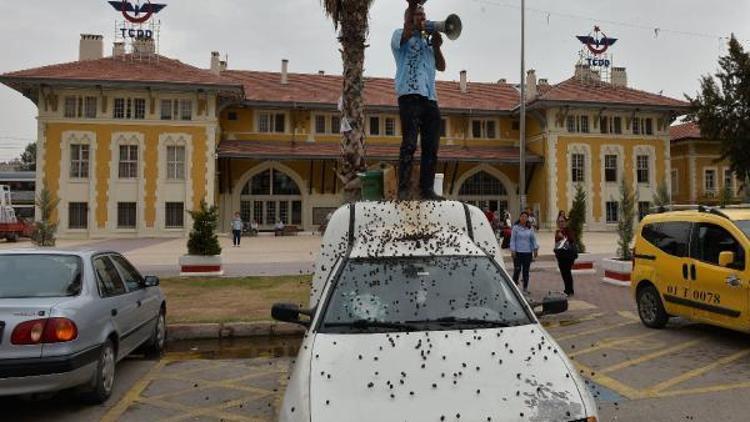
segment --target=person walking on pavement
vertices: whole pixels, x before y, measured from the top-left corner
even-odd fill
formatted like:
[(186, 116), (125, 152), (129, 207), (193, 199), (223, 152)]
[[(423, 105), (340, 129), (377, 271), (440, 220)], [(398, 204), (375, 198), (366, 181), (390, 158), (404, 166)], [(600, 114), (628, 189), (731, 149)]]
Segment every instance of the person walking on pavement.
[(232, 221), (233, 243), (233, 247), (239, 247), (242, 233), (243, 226), (243, 222), (241, 216), (239, 212), (235, 212), (234, 217)]
[(514, 263), (513, 279), (517, 286), (521, 273), (523, 277), (523, 289), (524, 293), (528, 293), (529, 277), (530, 266), (533, 259), (537, 257), (539, 248), (533, 227), (528, 226), (529, 214), (524, 210), (520, 216), (518, 221), (513, 227), (510, 242), (510, 247)]
[(554, 251), (558, 264), (559, 269), (564, 283), (564, 293), (568, 296), (574, 296), (574, 283), (572, 273), (572, 268), (577, 256), (577, 247), (574, 235), (567, 225), (568, 220), (564, 215), (560, 215), (557, 220), (557, 229), (555, 233), (555, 244)]

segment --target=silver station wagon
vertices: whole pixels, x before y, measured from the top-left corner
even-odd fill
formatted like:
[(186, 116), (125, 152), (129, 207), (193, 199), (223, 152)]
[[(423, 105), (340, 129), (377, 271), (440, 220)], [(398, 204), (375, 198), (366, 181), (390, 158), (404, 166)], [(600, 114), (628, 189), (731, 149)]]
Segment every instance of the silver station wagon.
[(76, 387), (80, 388), (84, 401), (100, 404), (111, 395), (117, 362), (138, 349), (151, 356), (161, 356), (166, 340), (166, 303), (157, 277), (143, 277), (122, 255), (112, 252), (70, 252), (51, 250), (0, 251), (0, 396), (51, 392)]

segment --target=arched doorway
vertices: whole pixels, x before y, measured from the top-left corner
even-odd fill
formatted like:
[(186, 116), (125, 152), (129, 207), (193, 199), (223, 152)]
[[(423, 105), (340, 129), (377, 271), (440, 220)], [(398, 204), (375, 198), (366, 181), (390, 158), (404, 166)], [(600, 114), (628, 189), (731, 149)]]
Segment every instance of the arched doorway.
[(240, 211), (243, 221), (257, 221), (261, 229), (271, 229), (278, 220), (287, 225), (303, 226), (303, 199), (300, 188), (293, 178), (281, 170), (272, 167), (253, 175), (243, 187), (240, 196)]
[(457, 199), (463, 202), (479, 207), (480, 209), (489, 208), (492, 210), (509, 210), (508, 205), (508, 192), (501, 180), (484, 170), (481, 170), (466, 178), (460, 188)]

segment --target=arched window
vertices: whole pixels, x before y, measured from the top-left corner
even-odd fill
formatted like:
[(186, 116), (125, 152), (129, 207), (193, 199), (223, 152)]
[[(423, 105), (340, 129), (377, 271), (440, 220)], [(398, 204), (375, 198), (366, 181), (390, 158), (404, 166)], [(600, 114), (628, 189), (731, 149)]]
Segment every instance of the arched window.
[(494, 211), (508, 210), (508, 194), (506, 188), (500, 180), (494, 176), (484, 171), (480, 171), (466, 179), (459, 190), (458, 197), (459, 200), (476, 206), (482, 209), (488, 208)]
[(241, 194), (241, 213), (243, 221), (248, 222), (254, 220), (263, 228), (272, 228), (277, 221), (281, 221), (288, 225), (302, 225), (302, 196), (298, 185), (293, 179), (282, 171), (272, 168), (254, 175), (243, 188)]

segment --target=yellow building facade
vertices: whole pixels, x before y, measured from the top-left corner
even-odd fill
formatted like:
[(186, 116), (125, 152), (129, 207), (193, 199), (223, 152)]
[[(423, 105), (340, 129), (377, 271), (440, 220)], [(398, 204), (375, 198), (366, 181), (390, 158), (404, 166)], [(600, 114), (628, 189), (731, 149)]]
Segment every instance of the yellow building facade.
[[(281, 72), (229, 70), (214, 52), (208, 69), (202, 69), (151, 53), (143, 55), (123, 54), (86, 60), (3, 74), (0, 80), (38, 104), (38, 142), (37, 191), (46, 188), (61, 201), (55, 214), (61, 237), (118, 237), (184, 236), (190, 229), (189, 213), (203, 200), (220, 208), (222, 230), (227, 231), (234, 211), (270, 230), (277, 221), (314, 231), (342, 201), (341, 184), (337, 176), (341, 119), (337, 108), (342, 82), (340, 76), (290, 73), (284, 61)], [(536, 77), (534, 70), (527, 75), (527, 173), (519, 175), (519, 88), (514, 84), (469, 82), (465, 72), (457, 82), (438, 82), (437, 88), (443, 119), (438, 168), (445, 196), (492, 209), (509, 210), (514, 218), (520, 211), (519, 179), (526, 178), (528, 204), (535, 212), (542, 227), (553, 227), (558, 211), (570, 209), (576, 185), (581, 184), (587, 192), (587, 227), (592, 230), (613, 230), (618, 220), (619, 183), (624, 180), (637, 189), (643, 210), (649, 205), (659, 182), (673, 183), (674, 146), (670, 148), (669, 125), (686, 110), (684, 102), (626, 87), (625, 69), (616, 69), (611, 83), (602, 81), (591, 69), (579, 65), (570, 79), (554, 85)], [(401, 135), (397, 103), (391, 78), (367, 78), (365, 91), (368, 164), (397, 163)], [(87, 36), (86, 42), (102, 42), (94, 36)]]

